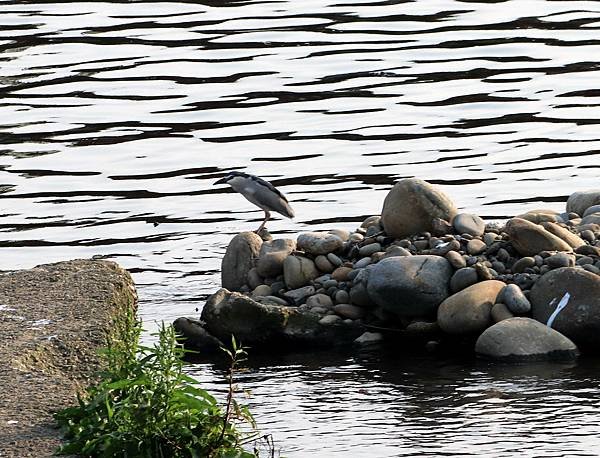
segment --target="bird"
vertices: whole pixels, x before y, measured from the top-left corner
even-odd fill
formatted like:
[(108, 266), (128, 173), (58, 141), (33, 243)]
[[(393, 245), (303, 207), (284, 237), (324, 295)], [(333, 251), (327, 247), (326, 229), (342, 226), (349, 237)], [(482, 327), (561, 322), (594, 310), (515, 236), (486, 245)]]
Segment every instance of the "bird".
[(243, 195), (249, 201), (260, 208), (265, 212), (265, 218), (255, 233), (260, 233), (271, 216), (270, 212), (274, 211), (288, 218), (293, 218), (295, 214), (286, 197), (274, 186), (269, 182), (257, 176), (237, 171), (233, 171), (228, 173), (222, 178), (215, 182), (214, 185), (223, 184), (228, 184), (237, 192)]

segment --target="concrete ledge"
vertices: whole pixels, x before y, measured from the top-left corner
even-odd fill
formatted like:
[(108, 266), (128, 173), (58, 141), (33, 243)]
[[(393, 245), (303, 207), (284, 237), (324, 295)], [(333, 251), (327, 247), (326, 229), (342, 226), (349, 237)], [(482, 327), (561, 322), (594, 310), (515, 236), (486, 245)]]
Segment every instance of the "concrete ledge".
[(60, 442), (60, 431), (56, 429), (52, 413), (76, 402), (76, 391), (87, 384), (99, 366), (97, 350), (106, 344), (114, 317), (136, 307), (137, 298), (134, 285), (129, 273), (112, 261), (75, 260), (39, 266), (29, 270), (0, 273), (0, 457), (51, 456)]

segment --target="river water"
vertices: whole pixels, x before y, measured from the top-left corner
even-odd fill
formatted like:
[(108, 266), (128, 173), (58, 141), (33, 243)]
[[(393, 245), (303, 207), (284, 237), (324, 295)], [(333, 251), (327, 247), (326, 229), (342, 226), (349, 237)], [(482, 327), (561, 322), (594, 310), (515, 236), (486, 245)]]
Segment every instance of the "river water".
[[(41, 263), (92, 256), (115, 260), (131, 271), (140, 291), (140, 313), (151, 331), (158, 321), (193, 314), (219, 285), (220, 260), (233, 233), (257, 228), (263, 214), (238, 195), (211, 184), (226, 171), (243, 170), (267, 178), (287, 194), (298, 216), (292, 221), (278, 217), (267, 225), (273, 234), (285, 235), (304, 230), (356, 227), (366, 216), (379, 213), (386, 192), (398, 178), (415, 176), (437, 184), (454, 199), (459, 208), (498, 220), (537, 207), (563, 210), (566, 198), (572, 191), (597, 187), (600, 168), (600, 1), (395, 1), (301, 0), (170, 2), (69, 2), (0, 0), (0, 250), (0, 269), (27, 268)], [(310, 353), (251, 360), (239, 383), (254, 393), (249, 402), (261, 426), (273, 434), (279, 449), (288, 457), (321, 456), (391, 457), (396, 456), (600, 456), (600, 363), (586, 360), (574, 365), (497, 366), (471, 360), (449, 362), (423, 356), (408, 357), (400, 348), (391, 353)], [(189, 368), (210, 387), (222, 393), (222, 369), (208, 364)]]

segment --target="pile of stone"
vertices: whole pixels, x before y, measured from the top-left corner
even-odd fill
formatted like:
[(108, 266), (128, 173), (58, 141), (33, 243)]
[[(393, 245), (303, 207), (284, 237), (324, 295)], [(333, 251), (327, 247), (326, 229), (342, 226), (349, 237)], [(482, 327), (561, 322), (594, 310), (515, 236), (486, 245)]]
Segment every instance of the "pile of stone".
[(600, 191), (577, 192), (569, 197), (565, 214), (549, 210), (528, 211), (503, 223), (486, 223), (477, 215), (459, 212), (451, 200), (433, 185), (418, 179), (406, 179), (398, 182), (386, 196), (380, 216), (368, 217), (354, 233), (337, 229), (324, 232), (304, 232), (295, 239), (273, 239), (268, 235), (245, 232), (233, 237), (222, 262), (222, 288), (207, 301), (200, 320), (179, 318), (175, 325), (188, 339), (188, 344), (203, 349), (216, 348), (232, 334), (245, 343), (255, 346), (328, 346), (355, 341), (361, 343), (381, 340), (391, 335), (421, 340), (427, 349), (434, 349), (449, 343), (466, 342), (480, 355), (503, 359), (524, 359), (573, 358), (581, 351), (600, 348)]

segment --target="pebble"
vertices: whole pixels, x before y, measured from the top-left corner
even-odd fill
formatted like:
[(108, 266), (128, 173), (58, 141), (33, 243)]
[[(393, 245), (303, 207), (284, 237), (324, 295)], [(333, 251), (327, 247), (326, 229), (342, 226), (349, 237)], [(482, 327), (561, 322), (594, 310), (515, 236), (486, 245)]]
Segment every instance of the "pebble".
[(357, 338), (354, 341), (355, 343), (364, 345), (365, 344), (369, 344), (379, 342), (383, 340), (384, 338), (383, 334), (375, 332), (369, 332), (367, 331), (362, 334)]
[(349, 241), (352, 242), (356, 243), (360, 242), (364, 239), (364, 235), (361, 234), (357, 232), (354, 233), (349, 236)]
[(306, 298), (313, 295), (316, 291), (313, 286), (307, 286), (299, 288), (288, 291), (283, 294), (284, 297), (289, 300), (296, 305), (299, 305), (305, 302)]
[(595, 274), (600, 275), (600, 268), (595, 265), (587, 264), (586, 264), (582, 266), (583, 268), (584, 269)]
[(262, 284), (263, 284), (263, 280), (262, 278), (258, 273), (256, 268), (253, 268), (248, 271), (247, 282), (250, 288), (253, 289)]
[(341, 322), (342, 318), (340, 316), (333, 314), (329, 315), (327, 315), (322, 318), (319, 320), (319, 324), (324, 325), (332, 325)]
[(497, 274), (497, 272), (493, 271), (483, 263), (477, 263), (474, 267), (477, 272), (478, 276), (482, 281), (494, 279)]
[(551, 268), (570, 267), (574, 265), (574, 260), (573, 256), (566, 253), (557, 253), (546, 258), (543, 262)]
[(325, 315), (328, 311), (329, 310), (323, 307), (315, 306), (317, 307), (313, 307), (309, 310), (312, 312), (321, 315)]
[(499, 294), (498, 300), (505, 304), (509, 311), (515, 314), (521, 314), (528, 313), (531, 309), (531, 304), (522, 291), (516, 284), (508, 284)]
[(385, 258), (389, 257), (398, 256), (411, 256), (412, 254), (405, 248), (395, 245), (391, 245), (391, 246), (387, 248), (384, 256)]
[(263, 297), (263, 302), (275, 303), (276, 304), (282, 306), (289, 306), (288, 302), (282, 298), (271, 295), (268, 295)]
[(593, 231), (589, 230), (585, 230), (579, 233), (579, 234), (581, 238), (589, 242), (593, 242), (595, 239), (595, 235)]
[(576, 260), (576, 264), (582, 266), (586, 265), (587, 264), (594, 264), (594, 259), (589, 256), (581, 256)]
[(338, 285), (338, 281), (334, 279), (329, 279), (324, 282), (323, 283), (323, 287), (327, 289), (333, 287), (337, 287)]
[(327, 259), (328, 259), (330, 263), (337, 267), (341, 266), (343, 263), (342, 261), (336, 254), (332, 253), (328, 253), (327, 255)]
[(526, 268), (534, 267), (536, 263), (534, 258), (532, 257), (523, 257), (513, 264), (512, 269), (513, 273), (519, 273), (523, 272)]
[(492, 264), (492, 269), (493, 269), (500, 274), (502, 274), (506, 272), (506, 269), (505, 264), (499, 261), (493, 261)]
[(364, 257), (354, 263), (354, 268), (356, 269), (363, 268), (369, 265), (372, 261), (370, 257)]
[(466, 267), (466, 261), (462, 255), (456, 251), (449, 251), (445, 256), (446, 258), (455, 269), (460, 269)]
[(496, 254), (496, 256), (499, 261), (504, 263), (510, 259), (510, 255), (506, 249), (502, 248), (500, 248)]
[(482, 253), (487, 249), (487, 245), (481, 240), (477, 239), (473, 239), (468, 242), (467, 247), (467, 252), (471, 255), (478, 255)]
[(310, 307), (320, 307), (329, 308), (333, 307), (333, 301), (328, 295), (324, 294), (315, 294), (315, 295), (308, 297), (306, 301), (306, 305)]
[(258, 296), (266, 296), (271, 295), (272, 291), (270, 286), (263, 284), (261, 284), (254, 288), (251, 294), (252, 297), (254, 298)]
[(332, 278), (338, 281), (345, 281), (348, 279), (348, 275), (353, 269), (349, 267), (342, 266), (335, 269), (332, 274)]
[(361, 223), (360, 227), (365, 229), (374, 225), (380, 226), (381, 217), (378, 215), (374, 215), (369, 217), (368, 217)]
[(453, 225), (457, 233), (463, 234), (467, 234), (475, 236), (480, 236), (484, 233), (485, 227), (485, 223), (479, 216), (467, 213), (461, 213), (456, 215), (452, 221), (452, 225)]
[(484, 242), (488, 247), (492, 245), (496, 240), (499, 236), (498, 234), (491, 232), (486, 232), (483, 236), (483, 240)]
[(353, 269), (347, 276), (346, 281), (350, 281), (348, 282), (354, 281), (354, 280), (359, 274), (362, 270), (363, 269)]
[(339, 315), (345, 318), (348, 318), (353, 320), (361, 318), (365, 316), (365, 310), (361, 307), (345, 303), (347, 304), (338, 304), (334, 306), (334, 311)]
[(279, 294), (282, 289), (285, 289), (285, 283), (282, 281), (275, 281), (270, 285), (271, 289), (271, 294), (275, 295)]
[(345, 290), (338, 290), (335, 295), (335, 301), (337, 304), (344, 303), (349, 303), (350, 299), (350, 297), (349, 293)]
[(477, 283), (478, 279), (478, 275), (476, 269), (469, 267), (463, 267), (465, 268), (458, 269), (452, 276), (450, 280), (450, 288), (453, 293), (460, 291), (471, 285)]
[(315, 259), (315, 264), (318, 269), (322, 272), (328, 272), (326, 273), (332, 272), (336, 268), (335, 267), (329, 260), (326, 256), (322, 255), (318, 255)]

